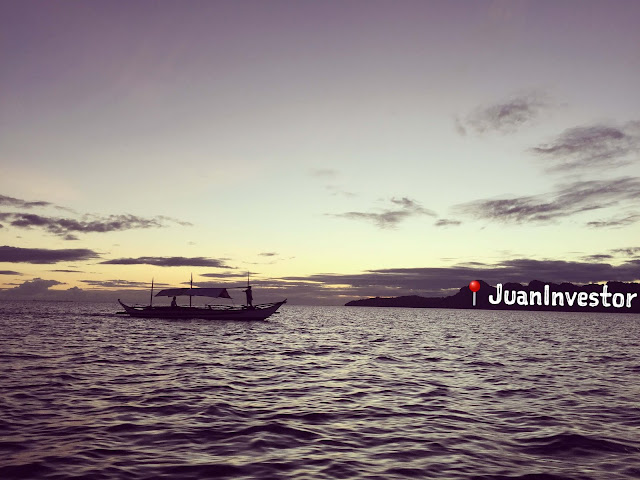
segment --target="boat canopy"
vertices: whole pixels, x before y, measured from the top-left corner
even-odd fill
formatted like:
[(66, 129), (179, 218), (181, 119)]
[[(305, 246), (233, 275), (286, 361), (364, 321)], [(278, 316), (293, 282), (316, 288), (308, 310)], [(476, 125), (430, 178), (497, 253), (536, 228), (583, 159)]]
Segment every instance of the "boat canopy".
[(154, 296), (165, 296), (169, 297), (178, 296), (203, 296), (217, 298), (231, 298), (226, 288), (191, 288), (187, 287), (185, 288), (174, 288), (161, 290)]

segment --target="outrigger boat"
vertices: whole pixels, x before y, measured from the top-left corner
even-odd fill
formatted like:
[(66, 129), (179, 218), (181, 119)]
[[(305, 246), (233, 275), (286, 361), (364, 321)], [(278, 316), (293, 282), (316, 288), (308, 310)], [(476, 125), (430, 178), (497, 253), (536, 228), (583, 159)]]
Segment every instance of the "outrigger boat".
[(250, 290), (247, 296), (247, 305), (238, 306), (224, 305), (206, 305), (202, 307), (191, 307), (191, 297), (200, 296), (214, 298), (232, 298), (226, 288), (174, 288), (161, 290), (154, 296), (159, 297), (165, 296), (170, 297), (189, 296), (189, 306), (153, 306), (153, 283), (152, 281), (150, 305), (146, 306), (128, 306), (119, 299), (118, 301), (125, 311), (117, 314), (127, 314), (133, 317), (152, 318), (181, 319), (241, 320), (264, 320), (276, 312), (280, 306), (286, 303), (286, 299), (282, 301), (262, 304), (252, 305), (251, 299), (250, 286), (245, 287)]

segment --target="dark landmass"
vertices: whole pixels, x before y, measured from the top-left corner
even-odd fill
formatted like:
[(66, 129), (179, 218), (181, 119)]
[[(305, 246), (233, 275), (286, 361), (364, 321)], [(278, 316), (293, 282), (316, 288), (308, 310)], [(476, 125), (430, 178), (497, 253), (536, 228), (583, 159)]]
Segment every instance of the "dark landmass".
[[(604, 306), (601, 295), (603, 288), (602, 284), (575, 285), (570, 283), (555, 284), (533, 280), (527, 285), (522, 285), (518, 283), (503, 283), (503, 300), (499, 305), (494, 305), (489, 302), (490, 294), (495, 300), (497, 288), (479, 279), (481, 287), (477, 293), (476, 306), (472, 306), (472, 293), (466, 284), (456, 294), (446, 297), (423, 297), (419, 296), (379, 297), (349, 301), (345, 306), (390, 307), (470, 309), (506, 310), (549, 311), (570, 311), (620, 313), (640, 313), (640, 284), (636, 283), (616, 282), (606, 282), (608, 293), (620, 293), (625, 295), (625, 305), (617, 309), (614, 305)], [(549, 285), (549, 292), (566, 292), (570, 294), (584, 292), (588, 295), (594, 292), (598, 294), (598, 306), (580, 306), (576, 300), (570, 307), (565, 299), (564, 306), (548, 304), (543, 305), (531, 304), (523, 305), (517, 303), (510, 305), (504, 303), (504, 291), (526, 292), (527, 301), (531, 292), (544, 292), (545, 285)], [(630, 301), (630, 307), (627, 307), (626, 298), (634, 293), (638, 295)], [(608, 297), (608, 303), (611, 304), (612, 297)]]

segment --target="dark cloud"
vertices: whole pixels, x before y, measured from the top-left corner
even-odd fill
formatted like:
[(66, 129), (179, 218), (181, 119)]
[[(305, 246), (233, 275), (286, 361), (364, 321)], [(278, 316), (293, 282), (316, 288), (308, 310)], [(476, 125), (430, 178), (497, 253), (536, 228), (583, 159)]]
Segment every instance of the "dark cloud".
[(49, 272), (67, 273), (85, 273), (83, 272), (78, 270), (64, 269), (53, 269), (48, 271), (51, 271)]
[(61, 262), (86, 260), (98, 257), (97, 253), (88, 249), (54, 249), (32, 248), (26, 248), (7, 246), (0, 246), (0, 262), (17, 263), (50, 264)]
[(595, 125), (583, 127), (577, 127), (566, 130), (550, 143), (541, 145), (531, 150), (549, 162), (549, 171), (570, 171), (580, 169), (611, 167), (627, 164), (637, 159), (640, 149), (640, 122), (628, 122), (621, 127), (606, 125)]
[(584, 284), (611, 281), (640, 281), (640, 260), (631, 260), (619, 265), (591, 261), (535, 260), (527, 259), (512, 259), (493, 264), (472, 263), (455, 265), (450, 267), (403, 268), (372, 270), (359, 274), (348, 275), (336, 274), (321, 274), (304, 277), (285, 277), (282, 281), (303, 282), (307, 285), (314, 284), (334, 288), (340, 287), (342, 292), (353, 297), (384, 296), (394, 296), (416, 294), (428, 296), (438, 296), (447, 295), (466, 285), (473, 279), (480, 279), (492, 284), (512, 282), (527, 283), (534, 279), (546, 282)]
[(28, 209), (36, 207), (44, 207), (49, 206), (54, 204), (44, 201), (27, 201), (20, 199), (3, 195), (0, 195), (0, 206), (4, 206), (20, 208), (26, 208)]
[(433, 224), (438, 227), (455, 226), (459, 226), (462, 222), (457, 220), (447, 219), (439, 219)]
[(504, 102), (480, 107), (475, 110), (464, 119), (455, 118), (455, 127), (459, 134), (465, 135), (469, 129), (479, 133), (492, 132), (511, 133), (524, 126), (530, 124), (538, 118), (542, 110), (550, 106), (550, 102), (546, 95), (538, 92), (516, 96)]
[[(247, 272), (246, 271), (239, 273), (229, 273), (225, 272), (213, 273), (206, 273), (198, 275), (201, 277), (214, 278), (223, 280), (230, 279), (235, 280), (237, 279), (242, 280), (246, 280), (247, 276)], [(250, 275), (257, 275), (259, 272), (250, 272)]]
[(637, 201), (640, 197), (640, 177), (623, 177), (618, 179), (582, 181), (560, 186), (553, 192), (544, 195), (526, 196), (493, 200), (480, 200), (457, 206), (455, 210), (474, 217), (507, 223), (548, 222), (582, 212), (600, 209), (617, 205), (623, 201)]
[(20, 273), (15, 271), (9, 270), (0, 270), (0, 275), (23, 275)]
[(613, 255), (609, 254), (592, 254), (594, 255), (589, 255), (582, 257), (584, 260), (589, 261), (599, 261), (611, 259), (613, 258)]
[[(150, 288), (150, 282), (141, 282), (122, 280), (82, 280), (80, 281), (94, 287), (117, 288)], [(154, 286), (161, 286), (167, 284), (155, 283)]]
[(62, 237), (68, 240), (76, 240), (77, 238), (72, 232), (86, 233), (95, 232), (101, 233), (134, 229), (159, 228), (165, 226), (165, 222), (173, 222), (188, 226), (188, 223), (162, 216), (147, 218), (130, 215), (112, 215), (104, 217), (86, 216), (81, 220), (66, 218), (51, 217), (28, 213), (2, 213), (0, 218), (9, 222), (13, 226), (19, 228), (41, 228), (48, 232)]
[(418, 203), (406, 197), (400, 198), (393, 198), (389, 201), (393, 204), (391, 207), (378, 213), (370, 212), (347, 212), (339, 214), (326, 214), (334, 217), (368, 221), (383, 229), (394, 228), (401, 222), (411, 217), (427, 215), (428, 216), (437, 216), (434, 212), (423, 207)]
[(5, 290), (6, 293), (23, 296), (30, 295), (28, 296), (40, 295), (48, 292), (50, 287), (63, 284), (65, 283), (54, 280), (46, 280), (39, 278), (34, 278), (23, 283), (11, 289)]
[(616, 218), (608, 220), (598, 221), (591, 221), (586, 224), (587, 226), (595, 228), (599, 228), (622, 227), (627, 226), (636, 223), (640, 220), (640, 214), (633, 214), (625, 217), (620, 218)]
[(274, 252), (263, 252), (259, 254), (259, 256), (263, 256), (268, 257), (278, 256), (278, 253)]
[(612, 249), (611, 252), (615, 254), (622, 254), (626, 256), (633, 257), (639, 255), (640, 255), (640, 247), (629, 247), (627, 248), (622, 248)]
[(136, 258), (125, 258), (115, 259), (99, 262), (102, 264), (127, 265), (142, 264), (166, 267), (183, 266), (197, 266), (206, 267), (229, 268), (233, 268), (224, 264), (222, 260), (199, 257), (140, 257)]

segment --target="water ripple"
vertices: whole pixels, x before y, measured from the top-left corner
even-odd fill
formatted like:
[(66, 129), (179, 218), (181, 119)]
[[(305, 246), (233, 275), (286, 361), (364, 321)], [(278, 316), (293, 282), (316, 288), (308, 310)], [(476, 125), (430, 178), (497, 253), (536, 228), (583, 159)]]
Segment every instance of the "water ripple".
[(130, 319), (113, 315), (114, 305), (7, 302), (0, 314), (0, 380), (0, 478), (180, 479), (185, 478), (282, 479), (403, 479), (407, 478), (555, 480), (640, 479), (640, 411), (639, 352), (640, 317), (632, 315), (571, 314), (395, 309), (287, 307), (275, 320), (251, 323)]

